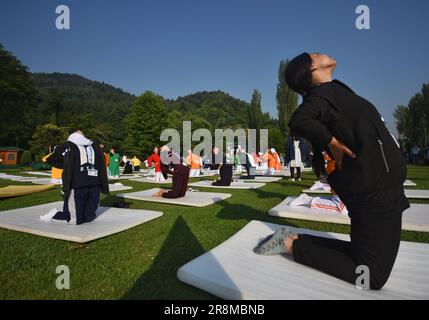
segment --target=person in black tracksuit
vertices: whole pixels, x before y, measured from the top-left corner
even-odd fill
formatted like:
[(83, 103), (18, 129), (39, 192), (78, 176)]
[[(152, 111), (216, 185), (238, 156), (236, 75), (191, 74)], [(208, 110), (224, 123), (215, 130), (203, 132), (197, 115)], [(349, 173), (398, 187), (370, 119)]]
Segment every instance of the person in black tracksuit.
[(133, 172), (133, 168), (130, 161), (128, 159), (124, 164), (124, 169), (122, 173), (123, 175), (126, 174), (132, 174)]
[[(292, 133), (300, 136), (311, 142), (315, 151), (314, 158), (321, 158), (320, 151), (326, 151), (336, 162), (336, 169), (327, 176), (327, 182), (348, 208), (351, 224), (350, 242), (307, 235), (296, 235), (286, 238), (284, 242), (286, 253), (291, 253), (295, 261), (354, 284), (360, 274), (357, 270), (357, 266), (366, 266), (369, 270), (369, 288), (374, 289), (381, 289), (388, 280), (396, 258), (400, 243), (402, 212), (410, 206), (404, 194), (403, 183), (406, 177), (406, 167), (397, 144), (389, 132), (376, 108), (369, 102), (356, 94), (344, 84), (330, 77), (336, 65), (335, 60), (325, 55), (304, 53), (292, 59), (287, 67), (285, 74), (288, 86), (303, 96), (303, 101), (291, 117), (289, 124)], [(324, 167), (314, 171), (320, 177), (324, 172)]]
[(63, 169), (64, 167), (64, 155), (66, 147), (66, 143), (61, 144), (54, 147), (54, 150), (50, 156), (46, 159), (47, 163), (54, 167), (59, 169)]
[(103, 152), (100, 147), (84, 137), (80, 130), (70, 135), (65, 145), (63, 161), (64, 169), (62, 175), (64, 199), (63, 211), (57, 212), (51, 219), (65, 221), (70, 224), (74, 224), (78, 225), (83, 223), (90, 222), (96, 218), (96, 211), (99, 205), (100, 199), (100, 191), (106, 194), (109, 193), (107, 174), (107, 170), (105, 165)]
[[(221, 156), (222, 156), (222, 161), (219, 165), (219, 171), (220, 179), (213, 182), (212, 185), (215, 186), (230, 186), (232, 182), (233, 178), (233, 165), (231, 160), (227, 158), (225, 151)], [(218, 154), (219, 150), (216, 146), (214, 149), (213, 159), (215, 159), (215, 163), (219, 161), (220, 155)]]

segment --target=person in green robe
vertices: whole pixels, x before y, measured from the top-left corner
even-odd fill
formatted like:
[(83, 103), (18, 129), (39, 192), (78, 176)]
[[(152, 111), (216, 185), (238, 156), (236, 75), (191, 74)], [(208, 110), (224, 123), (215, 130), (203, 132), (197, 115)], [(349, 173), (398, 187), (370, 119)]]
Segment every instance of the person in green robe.
[(109, 159), (110, 160), (109, 164), (109, 168), (110, 176), (113, 177), (119, 177), (119, 171), (120, 159), (120, 155), (116, 153), (115, 152), (114, 147), (110, 148)]
[(241, 162), (240, 160), (241, 146), (239, 145), (234, 156), (234, 165), (236, 169), (236, 173), (239, 174), (241, 174), (242, 170)]

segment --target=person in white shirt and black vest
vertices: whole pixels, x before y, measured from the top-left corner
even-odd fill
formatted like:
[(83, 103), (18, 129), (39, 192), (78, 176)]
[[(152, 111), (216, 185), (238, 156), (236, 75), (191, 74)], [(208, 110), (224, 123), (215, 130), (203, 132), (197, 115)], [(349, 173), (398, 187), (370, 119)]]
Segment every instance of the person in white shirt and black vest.
[(64, 169), (62, 175), (62, 190), (64, 194), (64, 202), (63, 211), (53, 210), (41, 219), (53, 222), (60, 222), (77, 225), (93, 221), (96, 217), (96, 211), (98, 208), (100, 200), (100, 191), (109, 195), (109, 189), (104, 154), (98, 144), (94, 144), (84, 136), (82, 132), (78, 130), (70, 135), (65, 145), (63, 160)]

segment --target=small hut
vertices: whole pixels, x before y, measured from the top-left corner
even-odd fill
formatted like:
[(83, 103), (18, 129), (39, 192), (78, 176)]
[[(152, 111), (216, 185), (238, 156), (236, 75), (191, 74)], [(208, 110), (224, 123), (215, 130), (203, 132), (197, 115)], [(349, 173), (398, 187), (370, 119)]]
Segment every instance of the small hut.
[(15, 166), (18, 164), (24, 150), (21, 149), (17, 147), (0, 147), (0, 165), (5, 166)]

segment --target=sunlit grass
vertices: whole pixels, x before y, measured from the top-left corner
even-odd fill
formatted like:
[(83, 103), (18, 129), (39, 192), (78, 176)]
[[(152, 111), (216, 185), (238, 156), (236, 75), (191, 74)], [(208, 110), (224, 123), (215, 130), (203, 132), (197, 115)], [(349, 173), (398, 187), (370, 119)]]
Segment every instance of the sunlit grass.
[[(152, 299), (195, 299), (214, 298), (211, 295), (180, 282), (175, 275), (180, 266), (223, 242), (239, 230), (251, 220), (259, 220), (319, 230), (343, 233), (349, 233), (349, 226), (269, 217), (266, 212), (289, 195), (298, 195), (301, 189), (308, 187), (314, 182), (314, 175), (306, 173), (302, 182), (290, 182), (285, 179), (267, 184), (262, 188), (254, 190), (228, 190), (216, 189), (216, 192), (231, 192), (232, 197), (222, 202), (202, 208), (196, 208), (128, 200), (129, 208), (157, 210), (165, 213), (162, 217), (123, 232), (85, 244), (79, 244), (36, 236), (24, 233), (0, 229), (0, 299), (118, 299), (123, 298)], [(21, 197), (0, 200), (0, 210), (29, 206), (61, 200), (58, 187), (49, 191)], [(408, 178), (417, 183), (417, 188), (429, 188), (429, 167), (417, 166), (409, 166)], [(55, 286), (55, 267), (63, 264), (69, 266), (71, 273), (71, 290), (58, 290)], [(402, 232), (402, 239), (408, 241), (429, 242), (429, 233), (413, 232)], [(121, 180), (121, 183), (135, 187), (129, 192), (153, 188), (157, 185)], [(102, 196), (102, 205), (111, 206), (116, 202), (123, 201), (115, 196), (116, 192), (109, 196)], [(25, 184), (0, 179), (0, 187), (13, 184)], [(10, 175), (19, 171), (9, 171)], [(214, 191), (212, 188), (203, 191)]]

